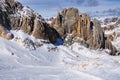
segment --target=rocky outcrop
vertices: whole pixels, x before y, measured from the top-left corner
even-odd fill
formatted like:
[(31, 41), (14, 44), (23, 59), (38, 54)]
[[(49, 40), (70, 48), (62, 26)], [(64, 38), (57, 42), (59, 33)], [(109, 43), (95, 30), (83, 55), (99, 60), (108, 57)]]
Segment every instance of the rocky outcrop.
[(57, 18), (53, 21), (51, 25), (59, 32), (62, 37), (65, 37), (67, 33), (68, 34), (73, 33), (76, 31), (71, 31), (75, 29), (72, 29), (77, 27), (77, 24), (76, 26), (79, 16), (78, 18), (79, 14), (79, 11), (76, 9), (70, 8), (69, 10), (65, 9), (60, 13), (62, 14), (58, 13)]
[[(9, 32), (9, 29), (11, 29), (7, 26), (10, 26), (8, 17), (7, 13), (1, 10), (0, 11), (0, 37), (2, 37), (8, 40), (12, 39), (14, 37), (12, 33)], [(2, 9), (2, 8), (1, 7), (1, 9)]]
[(10, 32), (11, 28), (13, 30), (22, 30), (27, 33), (34, 36), (35, 37), (41, 39), (46, 39), (50, 41), (51, 43), (55, 43), (58, 38), (60, 38), (59, 34), (56, 30), (46, 23), (44, 19), (41, 17), (42, 16), (36, 13), (31, 9), (27, 6), (28, 7), (23, 7), (22, 4), (16, 1), (12, 0), (4, 0), (0, 1), (1, 6), (0, 4), (0, 36), (7, 39), (12, 39), (13, 37), (12, 33), (11, 35)]
[[(88, 14), (84, 13), (85, 14), (80, 15), (78, 9), (74, 8), (65, 9), (60, 13), (58, 13), (57, 18), (50, 24), (52, 25), (47, 24), (43, 18), (38, 14), (28, 7), (23, 7), (19, 2), (12, 0), (4, 0), (0, 1), (0, 36), (6, 39), (11, 39), (15, 36), (10, 32), (11, 28), (13, 30), (22, 30), (27, 33), (34, 36), (35, 37), (41, 39), (46, 39), (53, 43), (53, 44), (60, 41), (58, 40), (62, 37), (65, 41), (67, 43), (71, 44), (75, 41), (76, 41), (84, 45), (89, 48), (94, 49), (102, 48), (104, 49), (106, 48), (111, 50), (111, 55), (115, 55), (115, 54), (117, 51), (115, 47), (108, 41), (107, 37), (105, 37), (104, 33), (101, 28), (100, 22), (99, 21), (95, 19), (92, 22)], [(54, 27), (51, 27), (52, 26)]]
[(44, 22), (41, 22), (35, 19), (34, 28), (32, 32), (32, 35), (37, 38), (44, 39), (48, 39), (51, 43), (55, 44), (53, 43), (56, 43), (57, 38), (61, 38), (58, 32), (48, 24)]
[(107, 38), (108, 37), (105, 37), (103, 30), (102, 30), (100, 22), (96, 19), (95, 19), (92, 21), (89, 16), (89, 15), (85, 13), (80, 15), (78, 9), (74, 8), (67, 8), (69, 9), (65, 9), (60, 13), (58, 13), (57, 17), (55, 19), (51, 24), (59, 33), (65, 41), (68, 45), (68, 43), (71, 44), (74, 42), (72, 41), (76, 41), (84, 45), (89, 48), (97, 50), (95, 49), (110, 49), (111, 51), (110, 55), (115, 55), (117, 51), (116, 49)]
[(17, 1), (11, 0), (4, 0), (0, 1), (2, 2), (1, 8), (2, 6), (3, 11), (6, 11), (8, 14), (12, 14), (18, 11), (18, 10), (22, 10), (23, 7), (22, 4)]
[[(102, 28), (105, 33), (106, 31), (106, 36), (110, 41), (114, 41), (120, 37), (120, 32), (119, 28), (120, 24), (120, 18), (116, 17), (115, 17), (110, 18), (112, 17), (108, 18), (102, 19), (104, 20), (100, 22), (105, 24), (107, 24), (102, 27)], [(110, 21), (105, 23), (106, 20), (108, 20)]]

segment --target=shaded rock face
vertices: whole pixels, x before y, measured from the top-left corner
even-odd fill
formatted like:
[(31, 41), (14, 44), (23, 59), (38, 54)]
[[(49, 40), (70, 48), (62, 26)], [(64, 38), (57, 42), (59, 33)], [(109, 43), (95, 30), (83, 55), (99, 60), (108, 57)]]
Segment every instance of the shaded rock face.
[(32, 34), (34, 36), (37, 38), (44, 39), (48, 39), (51, 43), (55, 44), (53, 43), (56, 43), (57, 38), (61, 38), (58, 32), (48, 24), (44, 22), (42, 22), (35, 20), (34, 28)]
[(58, 13), (57, 17), (55, 19), (51, 24), (59, 33), (64, 40), (65, 40), (66, 44), (73, 44), (71, 43), (76, 42), (80, 43), (85, 46), (92, 49), (102, 49), (100, 48), (105, 49), (110, 49), (111, 51), (111, 55), (115, 55), (117, 51), (116, 49), (107, 38), (108, 37), (105, 37), (103, 30), (102, 30), (100, 22), (96, 19), (95, 18), (92, 22), (90, 18), (86, 13), (79, 15), (79, 13), (78, 9), (74, 8), (67, 8), (69, 9), (65, 9), (60, 13)]
[[(13, 38), (14, 37), (12, 33), (9, 32), (10, 26), (9, 28), (10, 24), (9, 25), (10, 21), (9, 21), (7, 13), (4, 11), (0, 10), (0, 37), (2, 37), (9, 40)], [(1, 6), (0, 7), (2, 10)]]
[(22, 4), (16, 1), (12, 0), (4, 0), (0, 1), (1, 6), (0, 4), (0, 36), (7, 39), (12, 39), (14, 37), (10, 32), (11, 28), (13, 30), (22, 30), (27, 33), (34, 36), (35, 37), (41, 39), (46, 39), (50, 41), (51, 43), (55, 43), (58, 37), (59, 38), (60, 38), (59, 34), (56, 30), (46, 23), (42, 17), (40, 17), (42, 16), (36, 13), (31, 9), (28, 7), (23, 7)]
[(16, 1), (12, 0), (2, 0), (5, 1), (6, 6), (2, 6), (5, 11), (8, 11), (6, 12), (10, 14), (14, 13), (19, 10), (22, 10), (23, 7), (22, 4)]

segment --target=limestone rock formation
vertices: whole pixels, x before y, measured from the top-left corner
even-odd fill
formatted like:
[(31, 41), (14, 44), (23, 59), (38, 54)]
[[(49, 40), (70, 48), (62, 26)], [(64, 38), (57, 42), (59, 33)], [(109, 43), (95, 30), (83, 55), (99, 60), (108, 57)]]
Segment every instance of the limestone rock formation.
[(118, 51), (116, 49), (107, 38), (108, 37), (105, 37), (103, 30), (102, 30), (100, 22), (96, 19), (95, 19), (92, 21), (89, 16), (88, 14), (84, 13), (80, 15), (78, 9), (74, 8), (67, 8), (69, 9), (64, 9), (62, 12), (58, 13), (57, 17), (55, 19), (51, 24), (59, 33), (64, 40), (68, 40), (64, 42), (71, 44), (74, 42), (72, 41), (76, 41), (84, 45), (89, 48), (97, 50), (95, 49), (110, 49), (111, 51), (111, 55), (116, 55), (114, 54)]
[(60, 37), (57, 31), (45, 22), (45, 21), (42, 17), (42, 16), (36, 13), (31, 9), (27, 6), (27, 7), (22, 6), (22, 4), (17, 1), (13, 0), (3, 0), (1, 1), (0, 2), (0, 36), (7, 39), (12, 39), (13, 37), (13, 35), (8, 32), (12, 29), (13, 30), (22, 30), (27, 33), (34, 36), (34, 37), (42, 39), (46, 39), (50, 41), (51, 43), (55, 43), (58, 37), (59, 39)]
[(79, 17), (78, 18), (79, 14), (79, 11), (77, 9), (69, 8), (69, 10), (65, 9), (61, 12), (61, 15), (59, 12), (56, 19), (52, 22), (52, 26), (59, 32), (62, 37), (66, 36), (67, 32), (68, 34), (73, 33), (76, 31), (72, 31), (74, 27), (75, 28), (78, 26), (76, 25)]

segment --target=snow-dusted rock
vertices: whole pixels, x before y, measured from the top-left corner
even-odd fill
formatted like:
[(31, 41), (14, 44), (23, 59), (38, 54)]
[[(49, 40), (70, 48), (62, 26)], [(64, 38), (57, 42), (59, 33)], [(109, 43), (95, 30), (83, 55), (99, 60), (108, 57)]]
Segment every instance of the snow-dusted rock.
[[(30, 8), (28, 6), (26, 7), (22, 6), (22, 4), (17, 1), (13, 0), (3, 0), (1, 1), (0, 10), (0, 24), (3, 26), (0, 26), (7, 29), (5, 30), (9, 30), (8, 31), (12, 29), (13, 30), (22, 30), (30, 35), (32, 35), (37, 38), (42, 39), (46, 39), (50, 41), (51, 43), (55, 43), (58, 37), (59, 39), (60, 37), (57, 31), (45, 22), (44, 18), (42, 18), (42, 16), (35, 12)], [(10, 37), (10, 35), (8, 36), (8, 34), (6, 38), (12, 39)]]

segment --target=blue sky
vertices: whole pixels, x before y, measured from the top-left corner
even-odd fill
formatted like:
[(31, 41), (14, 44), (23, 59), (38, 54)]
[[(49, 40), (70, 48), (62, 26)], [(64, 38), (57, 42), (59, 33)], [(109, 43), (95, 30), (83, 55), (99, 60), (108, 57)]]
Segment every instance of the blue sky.
[(105, 10), (117, 8), (120, 8), (120, 0), (17, 0), (20, 2), (25, 6), (29, 6), (34, 10), (39, 13), (44, 17), (56, 16), (58, 12), (65, 8), (71, 7), (75, 7), (78, 8), (81, 13), (86, 12), (102, 11)]

